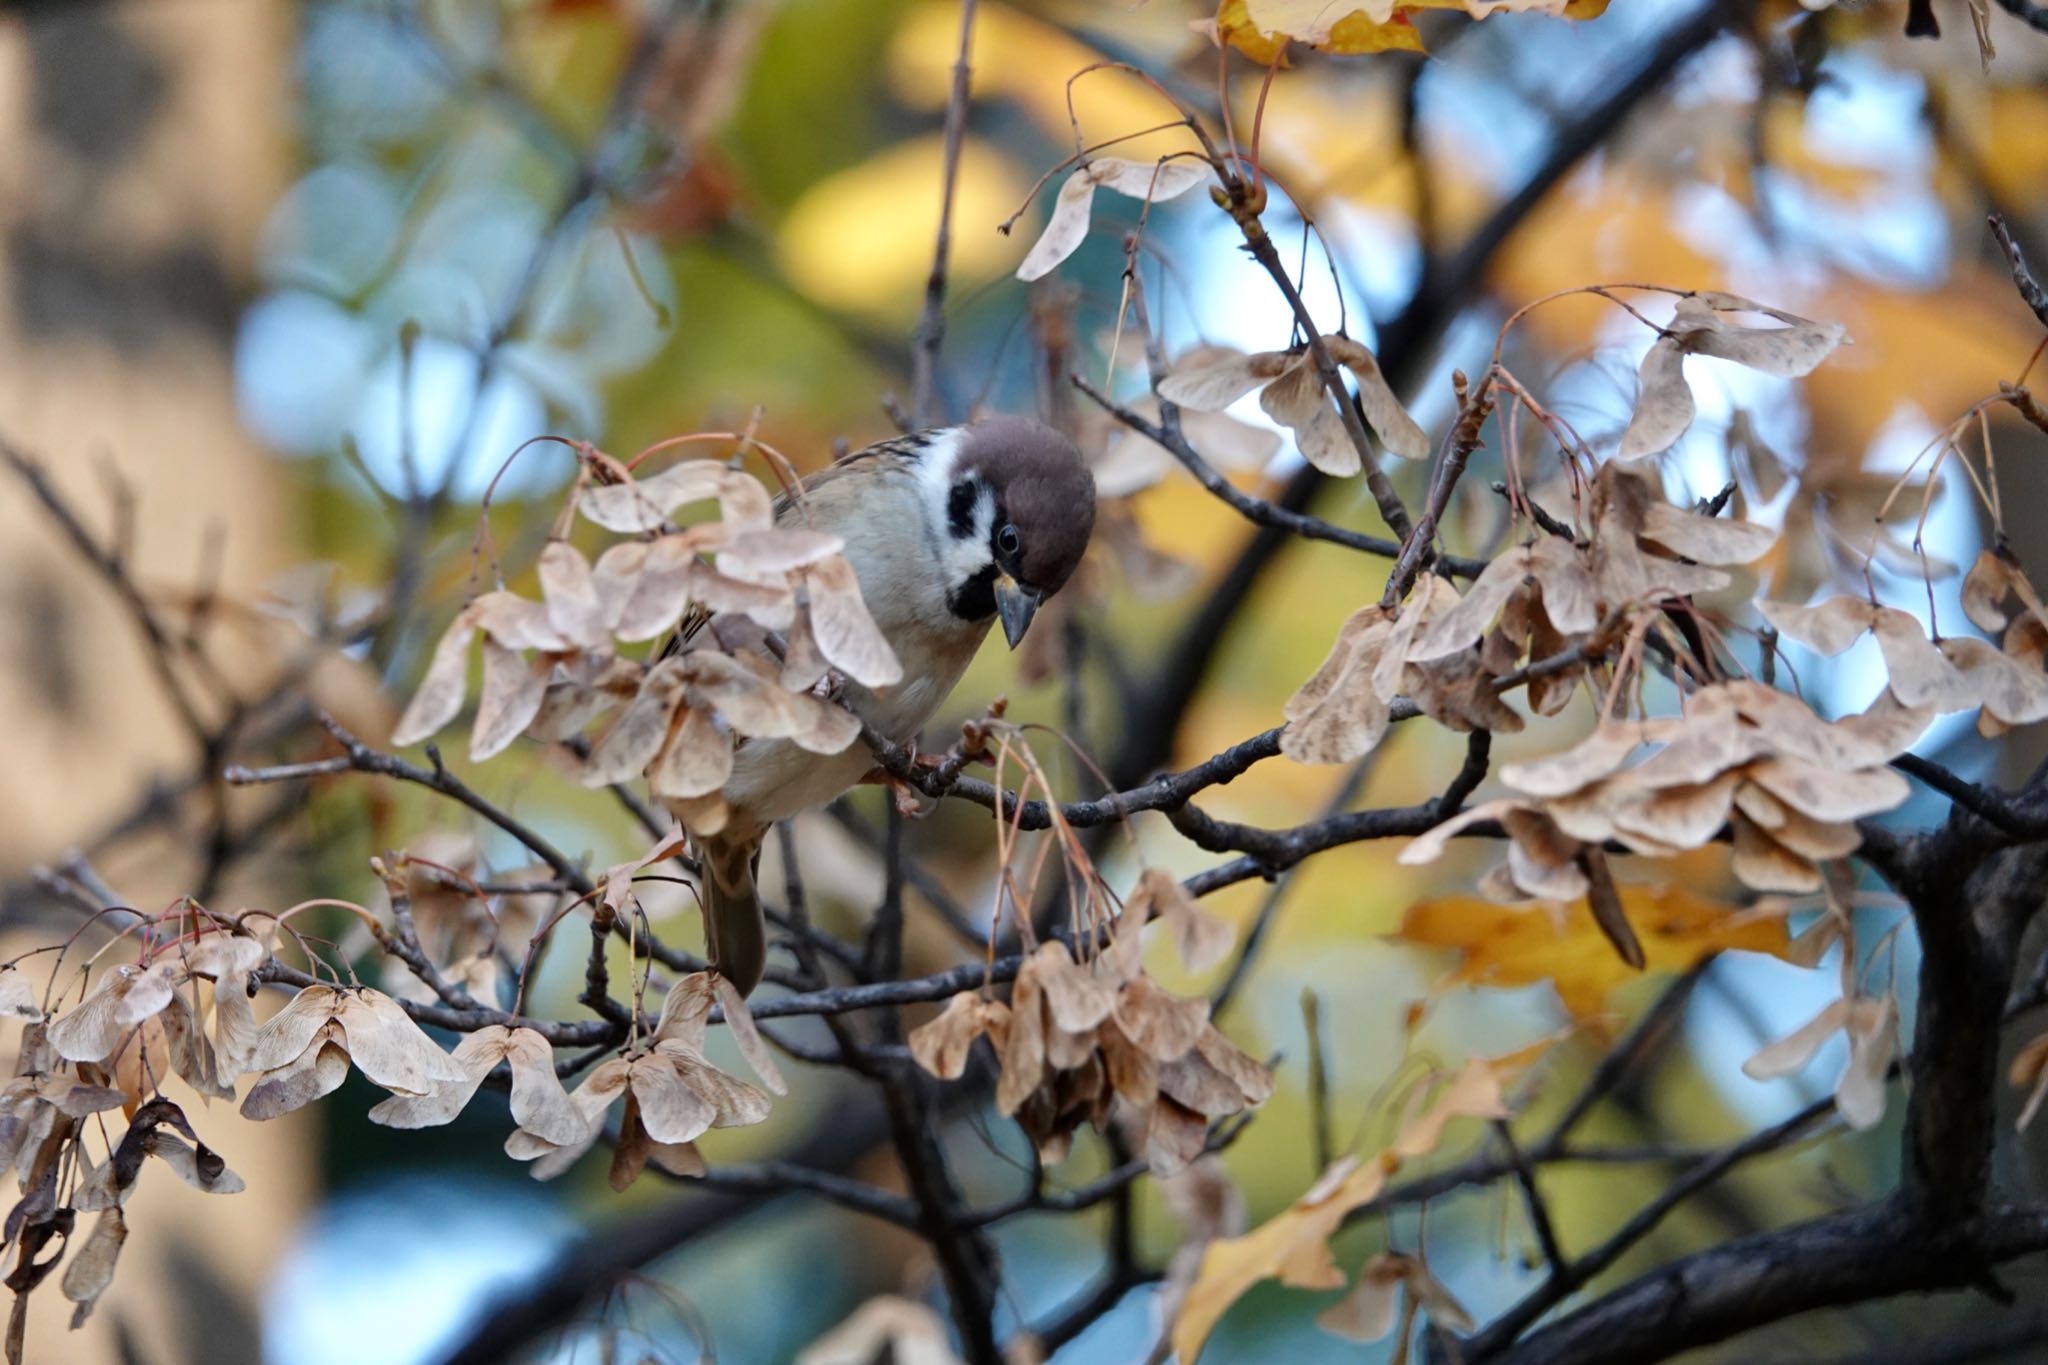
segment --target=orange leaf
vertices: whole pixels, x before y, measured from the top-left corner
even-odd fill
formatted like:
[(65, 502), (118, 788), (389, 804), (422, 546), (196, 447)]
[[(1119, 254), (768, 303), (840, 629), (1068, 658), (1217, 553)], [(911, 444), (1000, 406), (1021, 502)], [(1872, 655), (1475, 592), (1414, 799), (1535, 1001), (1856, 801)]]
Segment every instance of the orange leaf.
[[(1582, 1017), (1602, 1012), (1608, 992), (1637, 975), (1615, 952), (1582, 899), (1563, 911), (1561, 919), (1539, 907), (1506, 906), (1466, 895), (1420, 901), (1405, 914), (1398, 936), (1411, 943), (1458, 949), (1462, 959), (1445, 983), (1516, 987), (1548, 979), (1571, 1014)], [(1646, 970), (1680, 971), (1719, 951), (1738, 949), (1785, 957), (1789, 940), (1782, 917), (1741, 913), (1738, 909), (1678, 888), (1625, 884), (1616, 889), (1643, 949)]]

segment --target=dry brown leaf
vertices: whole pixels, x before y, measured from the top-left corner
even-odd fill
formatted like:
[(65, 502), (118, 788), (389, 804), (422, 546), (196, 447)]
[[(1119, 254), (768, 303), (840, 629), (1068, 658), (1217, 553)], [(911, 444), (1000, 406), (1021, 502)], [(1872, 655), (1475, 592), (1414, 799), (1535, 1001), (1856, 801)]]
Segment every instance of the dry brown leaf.
[(1351, 1290), (1316, 1315), (1315, 1322), (1326, 1331), (1345, 1339), (1362, 1343), (1380, 1340), (1392, 1331), (1399, 1305), (1399, 1291), (1408, 1278), (1408, 1267), (1412, 1258), (1400, 1253), (1382, 1252), (1368, 1259)]
[(1462, 1117), (1506, 1117), (1501, 1091), (1504, 1079), (1528, 1064), (1526, 1052), (1499, 1059), (1471, 1059), (1420, 1115), (1404, 1127), (1395, 1147), (1368, 1160), (1348, 1155), (1332, 1165), (1292, 1206), (1243, 1236), (1214, 1240), (1206, 1249), (1197, 1275), (1172, 1322), (1169, 1341), (1182, 1361), (1194, 1362), (1215, 1325), (1242, 1295), (1262, 1280), (1277, 1278), (1290, 1288), (1333, 1289), (1345, 1281), (1327, 1243), (1352, 1211), (1380, 1196), (1390, 1176), (1407, 1161), (1433, 1152), (1450, 1121)]
[(1361, 1161), (1346, 1156), (1293, 1205), (1245, 1235), (1212, 1241), (1205, 1251), (1196, 1277), (1171, 1327), (1170, 1340), (1180, 1361), (1194, 1362), (1216, 1324), (1242, 1295), (1263, 1280), (1276, 1278), (1289, 1287), (1322, 1290), (1340, 1287), (1345, 1279), (1329, 1253), (1328, 1241), (1351, 1211), (1379, 1196), (1399, 1159)]

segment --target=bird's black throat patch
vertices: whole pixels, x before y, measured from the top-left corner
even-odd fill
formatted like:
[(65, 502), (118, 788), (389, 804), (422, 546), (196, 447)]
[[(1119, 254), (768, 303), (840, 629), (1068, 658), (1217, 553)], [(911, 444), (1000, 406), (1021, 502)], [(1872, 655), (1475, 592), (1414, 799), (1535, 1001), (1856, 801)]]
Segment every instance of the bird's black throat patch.
[(960, 584), (955, 585), (948, 590), (948, 605), (954, 616), (967, 621), (984, 621), (996, 613), (994, 586), (997, 568), (991, 563)]

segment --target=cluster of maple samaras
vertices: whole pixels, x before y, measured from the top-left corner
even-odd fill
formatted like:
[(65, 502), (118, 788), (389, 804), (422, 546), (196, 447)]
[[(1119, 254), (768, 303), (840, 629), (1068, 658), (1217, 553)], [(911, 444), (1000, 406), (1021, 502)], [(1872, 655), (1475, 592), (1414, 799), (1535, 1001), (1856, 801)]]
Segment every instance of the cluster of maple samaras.
[(1510, 834), (1507, 863), (1495, 885), (1511, 899), (1577, 900), (1592, 891), (1588, 854), (1613, 842), (1644, 856), (1666, 857), (1713, 842), (1724, 827), (1732, 830), (1733, 872), (1745, 885), (1766, 892), (1808, 892), (1822, 889), (1821, 864), (1852, 852), (1861, 843), (1854, 821), (1897, 807), (1911, 792), (1905, 779), (1886, 765), (1924, 732), (1933, 712), (1882, 701), (1863, 714), (1827, 723), (1796, 697), (1752, 681), (1734, 680), (1700, 687), (1687, 697), (1682, 716), (1605, 721), (1589, 736), (1563, 753), (1502, 769), (1502, 780), (1522, 795), (1481, 803), (1435, 828), (1402, 850), (1403, 863), (1432, 861), (1459, 831), (1480, 820), (1500, 820)]
[[(1855, 597), (1838, 596), (1813, 606), (1764, 602), (1762, 612), (1780, 634), (1825, 655), (1839, 654), (1867, 633), (1876, 639), (1889, 678), (1888, 693), (1900, 705), (1939, 712), (1978, 711), (1978, 728), (1986, 738), (1998, 738), (2014, 727), (2048, 718), (2048, 673), (2043, 670), (2044, 649), (2048, 649), (2048, 615), (2019, 567), (1987, 550), (1966, 580), (1963, 599), (1966, 612), (1981, 629), (2004, 632), (2001, 646), (1968, 636), (1946, 636), (1932, 641), (1912, 614)], [(2010, 591), (2026, 605), (2021, 617), (2008, 623), (2002, 603)]]
[(1666, 503), (1638, 467), (1609, 463), (1598, 471), (1591, 508), (1592, 532), (1585, 543), (1550, 534), (1496, 556), (1462, 597), (1445, 579), (1425, 573), (1399, 610), (1371, 604), (1348, 617), (1323, 665), (1286, 703), (1282, 752), (1305, 762), (1340, 763), (1358, 758), (1378, 744), (1388, 728), (1395, 696), (1406, 695), (1432, 717), (1454, 730), (1520, 731), (1523, 719), (1500, 696), (1510, 678), (1526, 683), (1530, 708), (1546, 716), (1564, 709), (1595, 654), (1639, 629), (1669, 630), (1681, 649), (1686, 642), (1660, 620), (1665, 601), (1726, 588), (1731, 576), (1715, 566), (1750, 562), (1769, 549), (1775, 533), (1755, 524), (1688, 513)]
[[(580, 735), (598, 716), (617, 710), (617, 717), (592, 748), (581, 778), (594, 787), (646, 774), (654, 794), (669, 801), (701, 833), (714, 833), (725, 821), (720, 790), (731, 774), (734, 736), (787, 739), (818, 754), (839, 753), (858, 739), (858, 721), (828, 696), (838, 676), (872, 688), (900, 681), (901, 665), (869, 615), (839, 537), (802, 527), (776, 526), (770, 496), (756, 479), (716, 462), (691, 460), (644, 479), (588, 488), (577, 499), (582, 515), (607, 530), (631, 536), (591, 561), (565, 540), (551, 540), (538, 559), (541, 602), (501, 590), (480, 594), (462, 610), (437, 645), (427, 673), (391, 739), (400, 746), (427, 738), (454, 719), (465, 699), (471, 643), (482, 637), (483, 678), (471, 736), (471, 758), (488, 759), (523, 733), (554, 742)], [(686, 618), (687, 647), (649, 661), (622, 656), (618, 645), (654, 640), (675, 629)], [(716, 499), (721, 517), (678, 529), (668, 515), (683, 505)]]
[(1046, 1162), (1064, 1160), (1075, 1129), (1085, 1121), (1101, 1127), (1119, 1100), (1143, 1123), (1148, 1161), (1156, 1174), (1171, 1175), (1203, 1155), (1211, 1122), (1265, 1101), (1274, 1085), (1267, 1068), (1238, 1049), (1211, 1022), (1206, 998), (1175, 998), (1147, 975), (1142, 962), (1141, 933), (1154, 914), (1169, 927), (1188, 970), (1205, 971), (1227, 953), (1233, 938), (1227, 924), (1200, 910), (1186, 890), (1163, 869), (1150, 869), (1127, 899), (1107, 948), (1078, 962), (1060, 940), (1042, 942), (1025, 960), (1006, 1004), (981, 991), (962, 991), (936, 1017), (910, 1034), (912, 1056), (937, 1078), (951, 1080), (963, 1075), (974, 1040), (987, 1036), (999, 1062), (996, 1109), (1018, 1121)]
[[(468, 1033), (452, 1053), (444, 1052), (391, 996), (369, 987), (308, 985), (260, 1026), (250, 1006), (250, 976), (270, 955), (270, 944), (242, 933), (215, 932), (163, 949), (148, 965), (126, 964), (110, 970), (78, 1005), (44, 1024), (23, 1050), (23, 1078), (0, 1098), (0, 1142), (13, 1160), (54, 1123), (49, 1113), (138, 1102), (172, 1072), (209, 1097), (232, 1099), (242, 1076), (255, 1076), (239, 1107), (246, 1117), (266, 1121), (302, 1108), (339, 1088), (352, 1068), (393, 1096), (371, 1110), (373, 1121), (413, 1129), (453, 1121), (497, 1066), (507, 1067), (516, 1131), (507, 1142), (508, 1155), (533, 1162), (539, 1179), (562, 1172), (600, 1137), (611, 1102), (626, 1099), (613, 1178), (630, 1180), (650, 1158), (670, 1170), (702, 1173), (692, 1142), (709, 1128), (756, 1124), (769, 1113), (766, 1094), (714, 1067), (705, 1057), (705, 1031), (714, 1002), (722, 1007), (741, 1054), (771, 1092), (785, 1093), (784, 1081), (736, 991), (711, 973), (696, 973), (675, 982), (651, 1031), (593, 1070), (573, 1093), (563, 1088), (547, 1036), (532, 1028), (493, 1024)], [(40, 1020), (25, 979), (13, 968), (0, 972), (0, 1006), (8, 1015)], [(190, 1156), (161, 1146), (152, 1153), (188, 1167)]]
[(517, 1127), (504, 1144), (508, 1156), (531, 1162), (534, 1178), (548, 1180), (569, 1169), (605, 1132), (605, 1116), (614, 1102), (624, 1101), (610, 1172), (613, 1188), (626, 1189), (650, 1163), (675, 1175), (703, 1175), (707, 1168), (694, 1143), (709, 1129), (752, 1125), (766, 1119), (772, 1102), (764, 1091), (721, 1070), (705, 1058), (707, 1025), (714, 1004), (719, 1005), (742, 1055), (769, 1092), (786, 1094), (786, 1085), (737, 991), (714, 973), (695, 973), (679, 980), (669, 989), (653, 1030), (622, 1053), (596, 1066), (573, 1092), (566, 1091), (556, 1074), (551, 1047), (536, 1030), (491, 1026), (469, 1035), (451, 1055), (462, 1076), (423, 1095), (393, 1097), (370, 1110), (372, 1120), (397, 1128), (436, 1126), (453, 1120), (500, 1061), (511, 1071), (511, 1112)]

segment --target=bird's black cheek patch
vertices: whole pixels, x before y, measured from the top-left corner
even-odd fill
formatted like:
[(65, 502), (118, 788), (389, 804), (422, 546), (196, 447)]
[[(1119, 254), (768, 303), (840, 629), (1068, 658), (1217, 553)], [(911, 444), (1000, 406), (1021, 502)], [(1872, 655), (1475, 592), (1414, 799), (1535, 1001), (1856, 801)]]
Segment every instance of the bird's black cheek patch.
[(965, 540), (974, 534), (975, 526), (974, 511), (980, 495), (981, 487), (977, 480), (969, 478), (955, 483), (950, 490), (948, 505), (949, 526), (954, 540)]
[(948, 591), (948, 606), (956, 617), (971, 621), (985, 620), (995, 614), (994, 583), (997, 571), (992, 564)]

